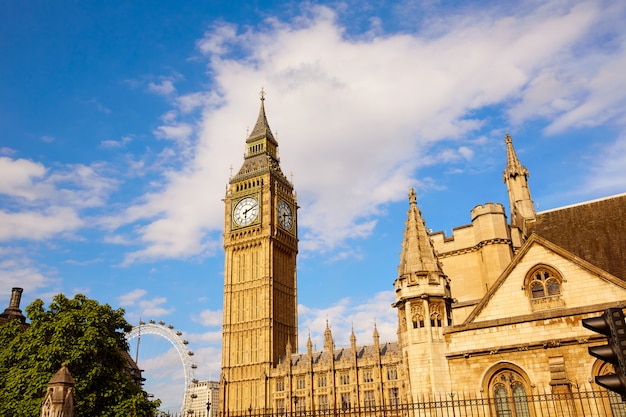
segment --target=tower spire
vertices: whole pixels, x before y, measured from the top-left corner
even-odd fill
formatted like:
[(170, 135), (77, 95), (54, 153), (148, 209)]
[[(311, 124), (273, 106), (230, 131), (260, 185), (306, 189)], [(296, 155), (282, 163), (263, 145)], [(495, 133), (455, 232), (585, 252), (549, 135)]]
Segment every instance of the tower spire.
[(266, 94), (263, 88), (259, 94), (260, 100), (260, 109), (254, 126), (252, 130), (247, 136), (245, 145), (246, 149), (244, 157), (244, 163), (235, 176), (231, 176), (229, 181), (231, 184), (253, 176), (262, 175), (263, 173), (271, 171), (277, 174), (280, 179), (284, 181), (288, 181), (281, 169), (279, 164), (280, 160), (278, 152), (278, 143), (271, 130), (268, 122), (264, 106)]
[(421, 275), (427, 275), (429, 281), (437, 281), (444, 276), (443, 272), (439, 263), (431, 240), (417, 204), (416, 192), (412, 186), (409, 192), (409, 208), (402, 246), (402, 251), (400, 257), (399, 276), (407, 276), (417, 273)]
[(244, 179), (263, 174), (270, 171), (276, 173), (282, 181), (288, 181), (280, 168), (280, 159), (278, 156), (278, 142), (274, 137), (265, 113), (265, 91), (262, 87), (259, 97), (261, 103), (256, 121), (252, 130), (248, 135), (246, 139), (246, 149), (243, 164), (235, 176), (231, 176), (229, 181), (231, 184), (240, 181)]
[(328, 319), (326, 322), (326, 328), (324, 334), (324, 350), (331, 353), (331, 356), (334, 348), (334, 342), (331, 331), (329, 326)]
[(511, 225), (520, 228), (524, 234), (526, 227), (526, 222), (534, 219), (536, 214), (528, 185), (529, 172), (526, 167), (521, 164), (514, 149), (511, 136), (507, 132), (505, 140), (507, 151), (507, 163), (504, 168), (503, 179), (507, 187), (510, 203)]
[(263, 88), (259, 94), (260, 100), (260, 108), (258, 116), (254, 127), (248, 136), (246, 143), (250, 143), (265, 138), (269, 141), (278, 147), (278, 144), (272, 133), (267, 120), (264, 104), (266, 94)]

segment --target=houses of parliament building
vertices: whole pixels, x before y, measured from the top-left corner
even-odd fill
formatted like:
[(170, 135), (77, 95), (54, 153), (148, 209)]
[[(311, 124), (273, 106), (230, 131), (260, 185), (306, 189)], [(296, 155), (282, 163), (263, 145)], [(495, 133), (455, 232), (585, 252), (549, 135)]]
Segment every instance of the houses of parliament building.
[(613, 370), (588, 354), (587, 347), (603, 343), (601, 338), (581, 325), (582, 318), (598, 316), (607, 308), (626, 306), (626, 193), (541, 212), (536, 211), (528, 183), (529, 173), (517, 157), (510, 135), (506, 135), (506, 162), (503, 179), (509, 194), (508, 214), (501, 203), (488, 203), (471, 208), (468, 224), (454, 228), (451, 236), (429, 231), (419, 209), (414, 189), (408, 190), (407, 215), (397, 277), (393, 283), (398, 321), (397, 341), (381, 341), (375, 326), (368, 344), (359, 344), (352, 333), (349, 346), (337, 348), (329, 326), (325, 329), (323, 351), (314, 350), (310, 338), (303, 350), (298, 348), (296, 257), (298, 252), (298, 201), (292, 184), (281, 171), (277, 141), (269, 127), (262, 94), (259, 116), (246, 141), (246, 151), (241, 169), (231, 177), (224, 201), (224, 306), (221, 377), (219, 383), (219, 411), (245, 415), (258, 412), (276, 413), (386, 406), (413, 403), (437, 393), (471, 392), (494, 398), (517, 398), (502, 415), (533, 415), (521, 400), (544, 388), (553, 393), (569, 393), (583, 385), (597, 390), (593, 377)]

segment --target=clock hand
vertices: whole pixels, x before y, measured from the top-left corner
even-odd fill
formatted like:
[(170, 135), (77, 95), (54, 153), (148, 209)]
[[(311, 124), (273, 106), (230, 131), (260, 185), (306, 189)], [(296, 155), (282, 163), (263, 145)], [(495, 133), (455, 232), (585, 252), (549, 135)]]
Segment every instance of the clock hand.
[(243, 211), (243, 215), (246, 216), (248, 212), (257, 206), (256, 203), (255, 205)]

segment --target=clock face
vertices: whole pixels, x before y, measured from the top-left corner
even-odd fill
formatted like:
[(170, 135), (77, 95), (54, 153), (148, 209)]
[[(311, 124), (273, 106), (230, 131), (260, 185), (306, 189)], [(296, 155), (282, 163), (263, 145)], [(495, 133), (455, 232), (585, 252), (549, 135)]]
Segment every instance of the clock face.
[(259, 211), (258, 202), (255, 198), (251, 197), (246, 197), (239, 201), (236, 205), (233, 212), (233, 219), (235, 223), (239, 226), (246, 226), (250, 224), (257, 218)]
[(279, 224), (286, 230), (291, 230), (293, 223), (293, 217), (292, 212), (290, 207), (287, 203), (283, 201), (278, 201), (277, 211)]

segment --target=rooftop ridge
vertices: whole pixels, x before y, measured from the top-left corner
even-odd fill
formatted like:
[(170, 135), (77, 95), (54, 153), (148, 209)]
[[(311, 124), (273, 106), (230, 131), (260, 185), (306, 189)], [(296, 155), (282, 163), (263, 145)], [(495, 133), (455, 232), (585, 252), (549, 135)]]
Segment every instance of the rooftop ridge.
[(542, 211), (538, 211), (537, 214), (547, 213), (571, 208), (581, 206), (588, 204), (594, 203), (620, 197), (626, 197), (626, 192), (623, 193), (615, 194), (591, 200), (585, 201), (564, 206), (554, 208)]

